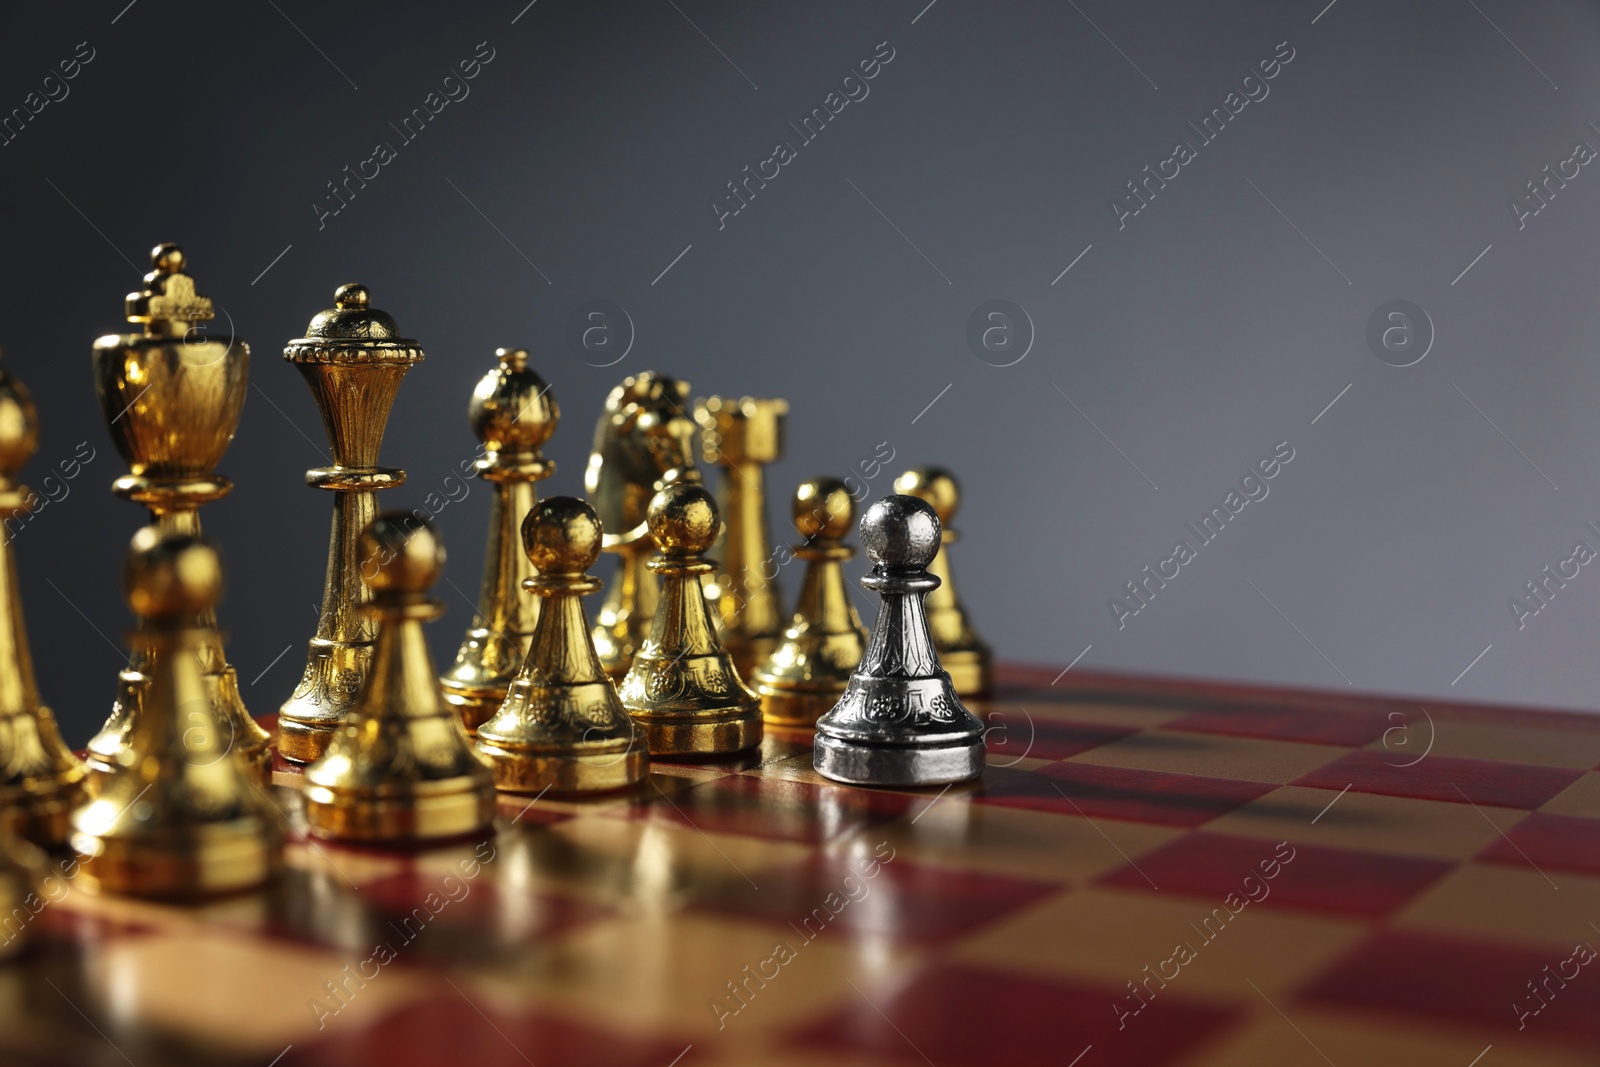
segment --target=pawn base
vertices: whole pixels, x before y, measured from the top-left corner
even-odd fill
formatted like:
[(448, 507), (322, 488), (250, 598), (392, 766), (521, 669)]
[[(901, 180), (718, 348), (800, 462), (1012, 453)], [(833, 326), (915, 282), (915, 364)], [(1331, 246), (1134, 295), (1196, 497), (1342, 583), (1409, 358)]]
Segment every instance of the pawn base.
[(84, 800), (85, 790), (76, 783), (48, 794), (37, 794), (27, 799), (18, 799), (7, 805), (6, 827), (22, 838), (43, 849), (52, 850), (67, 844), (71, 834), (71, 817), (73, 810)]
[(346, 792), (307, 783), (305, 788), (305, 814), (309, 831), (315, 836), (337, 840), (383, 842), (411, 842), (462, 837), (485, 830), (492, 825), (496, 805), (493, 785), (473, 778), (453, 790), (449, 781), (428, 782), (428, 794), (377, 795)]
[(448, 685), (442, 685), (443, 699), (456, 714), (469, 736), (476, 736), (478, 728), (495, 716), (506, 697), (506, 691), (490, 692), (453, 691)]
[(475, 747), (493, 764), (497, 790), (514, 793), (570, 795), (605, 792), (631, 788), (644, 779), (649, 769), (649, 752), (632, 746), (558, 754), (530, 752), (496, 744), (480, 738)]
[(763, 722), (759, 706), (737, 708), (724, 712), (702, 712), (679, 715), (653, 714), (649, 718), (634, 714), (635, 721), (644, 736), (651, 756), (701, 756), (736, 753), (756, 746), (761, 742)]
[(950, 650), (940, 649), (939, 654), (941, 666), (949, 675), (957, 695), (964, 697), (986, 697), (993, 689), (993, 671), (992, 658), (986, 651), (974, 650)]
[[(272, 765), (272, 747), (268, 745), (257, 749), (234, 751), (231, 757), (247, 780), (257, 785), (264, 787), (271, 785)], [(84, 793), (91, 798), (98, 796), (106, 784), (122, 770), (121, 765), (103, 754), (90, 751), (84, 757), (85, 775), (83, 781)]]
[(297, 763), (307, 764), (315, 762), (326, 752), (341, 725), (340, 721), (314, 722), (291, 718), (280, 713), (276, 738), (277, 751), (287, 760)]
[(986, 763), (982, 738), (950, 744), (913, 746), (869, 743), (856, 740), (846, 740), (819, 732), (815, 740), (813, 764), (816, 771), (828, 779), (854, 785), (890, 787), (941, 785), (979, 777)]
[(189, 899), (229, 894), (257, 888), (271, 880), (282, 866), (281, 841), (276, 827), (257, 819), (247, 818), (209, 825), (158, 842), (145, 837), (126, 838), (78, 832), (71, 835), (71, 845), (81, 855), (74, 884), (91, 892), (168, 899)]
[(837, 689), (790, 689), (762, 683), (757, 685), (765, 724), (796, 729), (813, 729), (820, 718), (833, 708), (844, 691), (842, 683)]

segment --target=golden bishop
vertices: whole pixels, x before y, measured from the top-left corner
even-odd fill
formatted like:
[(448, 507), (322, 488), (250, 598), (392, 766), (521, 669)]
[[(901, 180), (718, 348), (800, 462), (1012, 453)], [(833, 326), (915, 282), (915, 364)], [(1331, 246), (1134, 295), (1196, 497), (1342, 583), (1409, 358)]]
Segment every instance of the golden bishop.
[(478, 609), (451, 668), (440, 678), (446, 701), (456, 708), (469, 734), (496, 713), (525, 658), (539, 608), (539, 599), (522, 593), (535, 571), (519, 542), (518, 527), (536, 503), (535, 483), (554, 474), (556, 464), (543, 458), (540, 449), (551, 438), (559, 419), (559, 409), (544, 380), (528, 366), (528, 353), (522, 349), (497, 349), (498, 366), (477, 383), (469, 408), (469, 419), (485, 450), (475, 463), (477, 475), (492, 486), (493, 495), (483, 578)]

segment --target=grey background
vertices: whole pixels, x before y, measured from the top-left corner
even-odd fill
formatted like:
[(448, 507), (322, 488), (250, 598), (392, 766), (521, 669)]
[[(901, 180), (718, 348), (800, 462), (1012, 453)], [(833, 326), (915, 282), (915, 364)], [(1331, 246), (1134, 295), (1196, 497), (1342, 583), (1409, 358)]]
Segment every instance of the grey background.
[[(107, 492), (120, 467), (91, 395), (90, 342), (122, 327), (121, 305), (157, 240), (181, 241), (197, 278), (254, 348), (253, 387), (237, 439), (221, 468), (239, 488), (203, 513), (231, 568), (223, 621), (251, 710), (271, 712), (297, 681), (321, 588), (329, 498), (302, 485), (302, 470), (322, 463), (322, 431), (305, 386), (278, 355), (343, 281), (362, 281), (429, 354), (400, 391), (383, 456), (411, 477), (385, 504), (418, 507), (474, 451), (465, 402), (499, 344), (528, 346), (564, 409), (545, 493), (575, 493), (602, 396), (624, 374), (655, 367), (691, 379), (697, 391), (787, 396), (792, 403), (788, 456), (772, 470), (774, 527), (787, 534), (787, 492), (800, 477), (849, 472), (887, 440), (897, 457), (869, 486), (876, 497), (905, 464), (948, 464), (966, 484), (958, 571), (975, 618), (1005, 659), (1106, 668), (1589, 708), (1600, 705), (1600, 575), (1587, 568), (1520, 631), (1507, 601), (1598, 523), (1595, 348), (1600, 174), (1589, 166), (1520, 231), (1506, 201), (1580, 140), (1600, 148), (1600, 11), (1583, 2), (1439, 2), (983, 3), (961, 0), (743, 5), (721, 2), (316, 5), (299, 0), (221, 5), (112, 0), (72, 5), (8, 5), (0, 16), (0, 110), (10, 111), (85, 40), (95, 59), (0, 154), (7, 251), (0, 265), (0, 343), (40, 405), (44, 438), (31, 484), (88, 440), (99, 455), (16, 540), (41, 685), (73, 743), (82, 743), (108, 710), (128, 616), (117, 586), (118, 561), (141, 514)], [(1255, 461), (1286, 439), (1296, 458), (1199, 558), (1121, 631), (1106, 603), (1216, 503)], [(896, 51), (870, 88), (721, 231), (708, 203), (883, 42)], [(1286, 40), (1296, 58), (1120, 233), (1107, 203)], [(319, 230), (313, 202), (485, 40), (495, 59), (348, 207)], [(488, 495), (480, 486), (437, 516), (452, 551), (434, 648), (446, 660), (467, 624), (480, 566)], [(1380, 363), (1364, 341), (1369, 314), (1396, 297), (1427, 308), (1438, 337), (1426, 359), (1406, 369)], [(567, 316), (594, 297), (626, 307), (638, 338), (622, 364), (596, 370), (566, 347)], [(1025, 360), (1000, 369), (978, 360), (964, 340), (969, 314), (991, 298), (1026, 308), (1038, 336)]]

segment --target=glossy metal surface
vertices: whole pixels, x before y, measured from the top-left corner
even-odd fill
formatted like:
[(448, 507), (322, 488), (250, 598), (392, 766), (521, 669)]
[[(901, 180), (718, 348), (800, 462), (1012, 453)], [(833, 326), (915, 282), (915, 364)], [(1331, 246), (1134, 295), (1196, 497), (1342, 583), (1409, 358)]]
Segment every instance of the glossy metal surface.
[(378, 624), (370, 667), (361, 691), (320, 757), (304, 770), (305, 815), (312, 833), (325, 837), (365, 841), (423, 842), (474, 833), (489, 827), (494, 813), (494, 780), (489, 766), (475, 751), (453, 708), (443, 698), (421, 624), (442, 614), (442, 606), (426, 595), (442, 571), (446, 553), (431, 525), (409, 513), (396, 511), (382, 514), (359, 536), (357, 569), (373, 595), (363, 608)]
[(539, 503), (522, 522), (522, 540), (535, 574), (524, 586), (542, 601), (527, 656), (497, 714), (478, 730), (477, 749), (493, 763), (498, 788), (511, 792), (570, 794), (620, 789), (639, 783), (649, 769), (649, 755), (641, 732), (635, 729), (594, 649), (581, 597), (600, 590), (600, 583), (586, 572), (599, 558), (603, 530), (592, 507), (577, 498), (557, 497)]
[[(96, 391), (110, 436), (131, 471), (113, 481), (115, 494), (147, 506), (153, 523), (171, 535), (201, 536), (198, 508), (229, 493), (233, 484), (213, 471), (236, 434), (248, 386), (249, 347), (237, 337), (208, 335), (205, 324), (215, 318), (210, 298), (197, 294), (181, 248), (165, 243), (152, 250), (153, 270), (144, 276), (145, 289), (125, 297), (126, 320), (143, 326), (142, 333), (102, 336), (94, 344), (93, 365)], [(270, 737), (249, 715), (240, 693), (236, 673), (226, 660), (213, 609), (207, 607), (193, 622), (205, 685), (231, 749), (257, 780), (265, 784), (270, 768)], [(89, 787), (93, 790), (127, 752), (158, 647), (136, 641), (132, 660), (119, 676), (116, 700), (108, 720), (88, 744)]]
[(819, 477), (800, 484), (793, 499), (793, 522), (804, 541), (793, 549), (795, 557), (805, 562), (805, 570), (793, 618), (772, 655), (755, 671), (752, 681), (760, 696), (767, 724), (811, 728), (841, 697), (864, 652), (867, 634), (853, 605), (841, 565), (856, 554), (843, 540), (855, 524), (855, 502), (843, 480)]
[(876, 566), (862, 584), (879, 594), (881, 603), (865, 654), (838, 703), (817, 724), (814, 768), (828, 778), (854, 784), (884, 786), (936, 785), (975, 777), (983, 773), (983, 724), (964, 707), (938, 657), (929, 629), (924, 600), (941, 582), (926, 570), (939, 551), (941, 528), (934, 509), (919, 498), (897, 494), (878, 501), (863, 516), (860, 526), (861, 543)]
[(319, 620), (301, 682), (280, 709), (277, 742), (280, 753), (289, 759), (307, 763), (322, 754), (360, 690), (372, 660), (377, 621), (361, 609), (370, 597), (358, 571), (357, 539), (376, 516), (376, 492), (404, 483), (404, 471), (376, 465), (390, 409), (405, 374), (425, 356), (415, 341), (402, 338), (391, 315), (370, 306), (370, 295), (363, 285), (345, 285), (336, 290), (335, 307), (314, 316), (305, 337), (289, 342), (283, 355), (301, 371), (312, 391), (330, 443), (333, 465), (306, 471), (306, 483), (335, 493), (326, 577)]
[(269, 880), (281, 866), (282, 837), (279, 818), (262, 787), (229, 751), (230, 740), (204, 681), (200, 652), (215, 635), (193, 624), (216, 604), (222, 585), (221, 564), (214, 549), (202, 539), (149, 526), (135, 534), (123, 567), (127, 600), (143, 623), (132, 639), (150, 652), (143, 701), (124, 752), (100, 785), (96, 796), (73, 811), (71, 843), (79, 855), (77, 884), (94, 891), (157, 897), (191, 897), (228, 893), (255, 887)]
[(674, 483), (655, 493), (647, 512), (648, 530), (660, 553), (647, 564), (661, 580), (661, 596), (651, 628), (619, 690), (624, 706), (644, 732), (651, 755), (703, 755), (740, 751), (760, 743), (762, 727), (759, 699), (742, 681), (729, 655), (720, 645), (701, 581), (715, 566), (703, 557), (715, 539), (720, 519), (712, 496), (701, 486), (691, 483)]
[(539, 598), (524, 593), (525, 583), (536, 574), (520, 543), (519, 527), (536, 503), (535, 483), (553, 475), (556, 466), (539, 452), (553, 434), (559, 420), (559, 407), (544, 380), (528, 366), (527, 350), (501, 348), (496, 353), (499, 364), (478, 382), (468, 410), (475, 436), (484, 444), (484, 456), (475, 462), (476, 474), (490, 485), (493, 493), (483, 579), (477, 610), (454, 661), (440, 680), (446, 699), (457, 710), (469, 734), (496, 712), (527, 654), (539, 608)]
[(940, 521), (942, 533), (940, 551), (928, 569), (931, 574), (940, 579), (940, 585), (928, 595), (926, 603), (930, 629), (943, 667), (949, 673), (958, 694), (965, 696), (986, 695), (993, 687), (993, 655), (990, 646), (976, 631), (960, 598), (951, 572), (950, 548), (958, 539), (958, 533), (948, 525), (960, 506), (960, 488), (954, 476), (942, 468), (926, 467), (905, 472), (894, 481), (895, 492), (918, 497), (932, 506)]
[[(61, 739), (52, 711), (41, 702), (23, 615), (10, 520), (28, 512), (31, 490), (15, 481), (16, 474), (36, 450), (38, 434), (36, 410), (27, 388), (8, 374), (0, 370), (0, 524), (0, 629), (0, 823), (47, 848), (61, 845), (66, 839), (70, 812), (80, 799), (85, 770)], [(10, 887), (6, 870), (0, 868), (0, 895)], [(0, 908), (0, 917), (11, 913)]]
[(597, 425), (585, 476), (585, 491), (605, 530), (604, 549), (619, 555), (618, 570), (607, 587), (592, 636), (603, 667), (612, 678), (620, 680), (630, 668), (634, 655), (647, 636), (656, 611), (659, 583), (646, 564), (653, 550), (646, 524), (646, 513), (654, 493), (664, 485), (702, 480), (694, 459), (698, 428), (686, 411), (690, 383), (648, 371), (627, 378), (610, 392)]
[(744, 397), (737, 399), (714, 396), (697, 401), (694, 416), (702, 430), (703, 459), (723, 471), (717, 494), (724, 529), (714, 550), (722, 569), (707, 591), (717, 607), (720, 638), (743, 676), (748, 677), (770, 655), (782, 636), (785, 619), (766, 515), (765, 466), (782, 457), (788, 403), (781, 399)]

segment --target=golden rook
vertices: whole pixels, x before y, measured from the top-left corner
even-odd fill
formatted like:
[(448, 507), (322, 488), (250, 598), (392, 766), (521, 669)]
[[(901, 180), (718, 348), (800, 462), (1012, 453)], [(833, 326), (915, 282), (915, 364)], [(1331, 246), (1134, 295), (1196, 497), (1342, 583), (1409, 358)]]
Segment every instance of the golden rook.
[(781, 638), (785, 618), (772, 555), (772, 543), (766, 515), (765, 466), (782, 457), (788, 403), (783, 399), (745, 397), (736, 399), (713, 396), (698, 401), (694, 412), (701, 429), (704, 461), (723, 469), (717, 497), (724, 524), (718, 547), (722, 572), (714, 588), (707, 588), (717, 606), (720, 638), (745, 679), (769, 656)]

